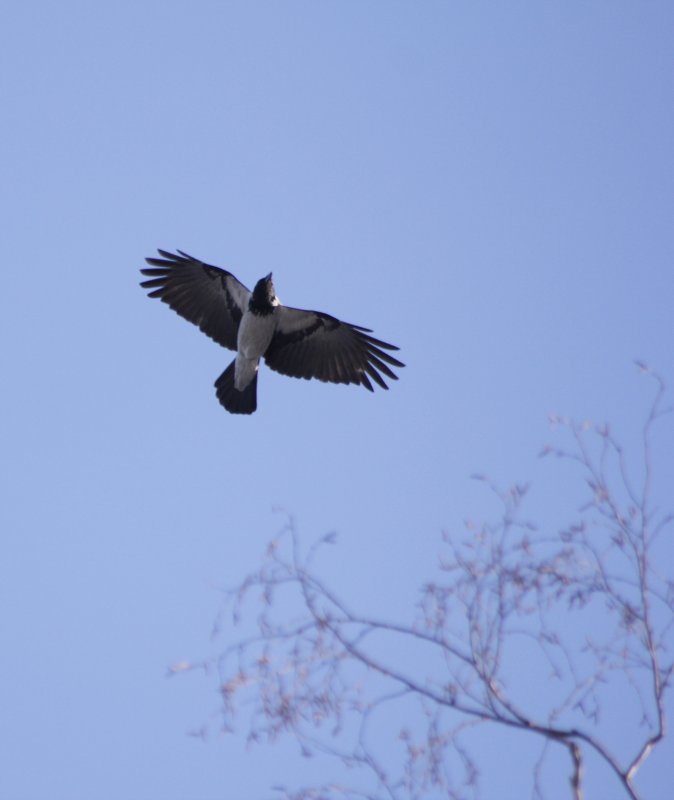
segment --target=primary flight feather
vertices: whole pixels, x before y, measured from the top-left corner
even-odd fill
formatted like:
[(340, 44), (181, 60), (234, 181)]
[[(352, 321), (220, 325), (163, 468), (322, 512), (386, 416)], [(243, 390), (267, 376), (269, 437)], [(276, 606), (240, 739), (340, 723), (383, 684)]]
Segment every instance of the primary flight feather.
[(325, 313), (282, 306), (275, 294), (271, 273), (257, 282), (252, 293), (229, 271), (204, 263), (179, 250), (174, 254), (159, 249), (160, 258), (146, 258), (149, 267), (140, 271), (149, 278), (140, 285), (149, 290), (149, 296), (160, 299), (222, 346), (237, 352), (236, 357), (215, 382), (217, 398), (230, 413), (252, 414), (257, 408), (257, 377), (260, 358), (264, 359), (270, 368), (285, 375), (307, 379), (314, 378), (326, 382), (361, 385), (373, 392), (371, 379), (384, 389), (388, 388), (382, 376), (398, 380), (389, 366), (404, 367), (402, 363), (385, 351), (398, 351), (397, 347), (372, 337), (369, 329), (343, 322)]

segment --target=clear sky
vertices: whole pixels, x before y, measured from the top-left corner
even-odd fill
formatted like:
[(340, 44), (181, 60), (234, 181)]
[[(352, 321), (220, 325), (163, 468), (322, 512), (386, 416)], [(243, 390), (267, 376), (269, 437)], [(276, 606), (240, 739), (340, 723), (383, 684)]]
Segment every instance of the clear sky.
[[(197, 740), (187, 734), (218, 713), (216, 684), (200, 675), (165, 680), (168, 664), (211, 653), (210, 632), (224, 586), (232, 586), (257, 564), (266, 543), (283, 524), (274, 507), (291, 512), (306, 543), (333, 529), (341, 535), (326, 577), (355, 603), (409, 618), (416, 589), (434, 567), (441, 534), (482, 509), (485, 491), (468, 476), (484, 471), (498, 481), (534, 480), (533, 514), (547, 507), (534, 493), (537, 479), (555, 495), (553, 468), (535, 457), (548, 436), (548, 412), (611, 420), (629, 442), (648, 402), (649, 388), (635, 373), (633, 358), (647, 360), (674, 387), (672, 316), (674, 292), (674, 5), (670, 2), (314, 2), (36, 2), (4, 5), (0, 57), (0, 222), (3, 256), (0, 326), (2, 483), (0, 797), (15, 800), (257, 798), (273, 783), (303, 781), (305, 765), (291, 744), (247, 751), (242, 736)], [(139, 269), (156, 248), (178, 248), (231, 270), (248, 286), (271, 270), (283, 303), (330, 312), (399, 345), (406, 368), (388, 393), (292, 380), (262, 368), (258, 412), (250, 418), (231, 417), (217, 404), (212, 384), (232, 356), (138, 288)], [(672, 741), (643, 773), (654, 799), (671, 786)], [(671, 487), (672, 424), (661, 461), (662, 485)]]

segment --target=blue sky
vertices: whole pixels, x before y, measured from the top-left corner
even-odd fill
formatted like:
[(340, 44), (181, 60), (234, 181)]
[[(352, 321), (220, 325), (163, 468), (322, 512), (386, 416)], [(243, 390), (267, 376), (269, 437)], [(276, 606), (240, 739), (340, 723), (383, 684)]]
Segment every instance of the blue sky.
[[(502, 483), (533, 479), (532, 513), (545, 511), (567, 489), (536, 455), (546, 440), (548, 412), (613, 421), (618, 434), (633, 442), (650, 393), (631, 365), (635, 357), (651, 363), (672, 386), (674, 122), (671, 3), (224, 2), (10, 3), (2, 12), (0, 196), (4, 269), (1, 303), (3, 548), (0, 595), (3, 638), (0, 796), (13, 800), (97, 798), (255, 798), (275, 782), (301, 780), (305, 766), (291, 744), (248, 751), (241, 736), (200, 742), (186, 735), (218, 710), (215, 684), (196, 675), (165, 681), (168, 664), (207, 655), (221, 587), (233, 585), (257, 564), (265, 544), (284, 524), (274, 508), (290, 511), (305, 542), (334, 529), (341, 536), (326, 577), (355, 602), (405, 617), (436, 558), (441, 532), (482, 511), (486, 495), (468, 476), (483, 471)], [(156, 247), (181, 249), (231, 270), (249, 286), (271, 269), (283, 303), (328, 311), (399, 345), (406, 367), (387, 393), (295, 381), (262, 369), (258, 412), (251, 418), (231, 417), (218, 405), (211, 385), (231, 356), (138, 288), (139, 268)], [(669, 742), (643, 773), (653, 797), (660, 797), (673, 747)], [(657, 457), (664, 503), (671, 494), (671, 423)]]

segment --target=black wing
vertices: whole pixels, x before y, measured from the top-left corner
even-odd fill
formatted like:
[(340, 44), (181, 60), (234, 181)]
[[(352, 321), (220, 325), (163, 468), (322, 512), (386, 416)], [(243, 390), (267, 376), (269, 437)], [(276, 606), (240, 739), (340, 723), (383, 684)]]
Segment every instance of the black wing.
[(369, 336), (370, 330), (362, 327), (349, 324), (323, 313), (280, 306), (275, 311), (278, 320), (276, 331), (264, 358), (270, 368), (285, 375), (306, 379), (315, 378), (326, 382), (350, 384), (360, 384), (372, 392), (371, 378), (384, 389), (388, 388), (380, 373), (392, 379), (398, 380), (387, 364), (397, 367), (404, 367), (402, 363), (383, 350), (398, 350), (398, 348)]
[(147, 263), (153, 268), (141, 269), (142, 274), (151, 277), (139, 285), (150, 290), (148, 297), (158, 297), (180, 315), (197, 326), (207, 335), (226, 348), (236, 350), (238, 327), (250, 297), (250, 291), (231, 274), (227, 271), (200, 261), (179, 250), (174, 254), (159, 249), (159, 254), (164, 258), (146, 258)]

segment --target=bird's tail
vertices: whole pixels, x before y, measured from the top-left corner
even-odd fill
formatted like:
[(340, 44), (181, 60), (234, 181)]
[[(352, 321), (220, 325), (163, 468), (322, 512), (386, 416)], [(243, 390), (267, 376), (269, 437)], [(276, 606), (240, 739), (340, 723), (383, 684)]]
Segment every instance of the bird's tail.
[(250, 382), (241, 392), (234, 387), (235, 368), (236, 358), (218, 378), (215, 382), (216, 394), (219, 401), (229, 413), (240, 414), (251, 414), (257, 409), (257, 371)]

